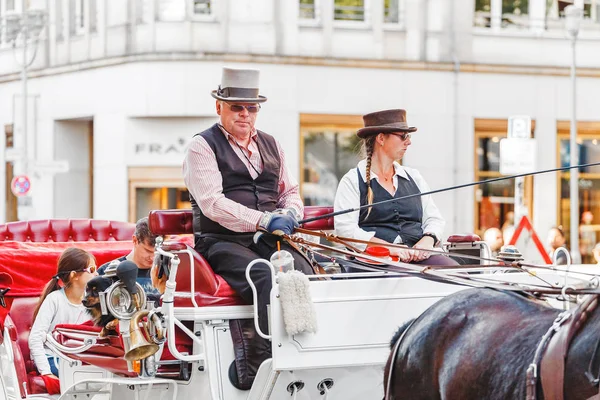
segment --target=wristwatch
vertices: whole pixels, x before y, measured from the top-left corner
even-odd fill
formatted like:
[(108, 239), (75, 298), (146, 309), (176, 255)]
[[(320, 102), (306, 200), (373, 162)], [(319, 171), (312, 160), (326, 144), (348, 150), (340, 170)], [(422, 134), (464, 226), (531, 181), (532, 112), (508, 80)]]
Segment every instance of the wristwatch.
[(433, 238), (434, 242), (434, 245), (436, 245), (439, 241), (438, 237), (433, 233), (427, 232), (425, 233), (423, 233), (422, 237), (428, 236), (429, 237)]

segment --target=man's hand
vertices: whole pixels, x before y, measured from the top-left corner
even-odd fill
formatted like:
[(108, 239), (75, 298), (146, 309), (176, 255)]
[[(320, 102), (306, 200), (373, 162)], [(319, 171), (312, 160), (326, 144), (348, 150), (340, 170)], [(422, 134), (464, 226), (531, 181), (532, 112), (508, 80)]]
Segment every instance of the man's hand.
[(271, 233), (280, 235), (285, 234), (289, 235), (293, 233), (294, 229), (299, 226), (299, 225), (295, 217), (287, 213), (284, 214), (276, 213), (265, 212), (259, 223), (259, 227)]

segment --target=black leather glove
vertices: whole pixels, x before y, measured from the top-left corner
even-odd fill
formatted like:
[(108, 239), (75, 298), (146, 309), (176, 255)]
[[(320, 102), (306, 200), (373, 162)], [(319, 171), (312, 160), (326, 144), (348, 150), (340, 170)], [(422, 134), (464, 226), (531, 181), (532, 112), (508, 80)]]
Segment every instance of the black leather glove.
[(295, 217), (287, 213), (283, 214), (275, 213), (265, 212), (259, 223), (259, 227), (271, 233), (278, 234), (285, 234), (289, 235), (293, 233), (294, 229), (299, 226), (299, 225)]

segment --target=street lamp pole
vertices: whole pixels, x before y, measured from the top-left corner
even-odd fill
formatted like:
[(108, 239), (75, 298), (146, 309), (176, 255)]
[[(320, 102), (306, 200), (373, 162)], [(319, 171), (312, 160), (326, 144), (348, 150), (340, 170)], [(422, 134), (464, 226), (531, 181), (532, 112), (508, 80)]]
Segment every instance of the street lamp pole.
[[(580, 23), (583, 17), (583, 9), (574, 5), (565, 7), (566, 28), (571, 40), (572, 55), (571, 64), (572, 104), (572, 108), (570, 128), (570, 164), (575, 165), (579, 164), (579, 154), (577, 140), (576, 98), (576, 42), (579, 31)], [(579, 189), (578, 185), (579, 175), (579, 170), (576, 168), (571, 170), (570, 175), (570, 237), (571, 257), (574, 263), (581, 263), (581, 258), (579, 247)]]
[[(39, 35), (45, 24), (46, 18), (46, 11), (39, 9), (27, 9), (24, 3), (22, 12), (19, 14), (7, 14), (4, 19), (5, 28), (7, 41), (12, 42), (12, 45), (16, 64), (21, 68), (22, 103), (21, 110), (21, 130), (17, 147), (21, 154), (19, 161), (15, 163), (15, 175), (26, 175), (29, 171), (29, 161), (28, 118), (28, 69), (33, 63), (35, 59), (37, 51), (37, 43)], [(21, 44), (22, 53), (20, 58), (17, 52), (18, 44)], [(18, 210), (21, 215), (21, 205), (19, 202)], [(32, 40), (32, 45), (29, 47), (29, 40)]]
[[(27, 71), (30, 64), (27, 62), (27, 47), (28, 31), (25, 10), (24, 8), (22, 19), (24, 22), (22, 25), (23, 42), (22, 57), (22, 61), (21, 65), (22, 69), (21, 73), (22, 87), (22, 143), (24, 155), (22, 168), (24, 170), (17, 173), (28, 174), (28, 160), (29, 156), (28, 147), (28, 92)], [(32, 57), (31, 64), (33, 61)]]

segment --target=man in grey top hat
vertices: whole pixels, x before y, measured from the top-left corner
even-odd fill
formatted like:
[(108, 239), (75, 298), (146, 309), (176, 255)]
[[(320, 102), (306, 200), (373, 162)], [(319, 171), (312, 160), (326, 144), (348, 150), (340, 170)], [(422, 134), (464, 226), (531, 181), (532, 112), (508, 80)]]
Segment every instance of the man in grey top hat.
[[(220, 118), (220, 122), (195, 136), (189, 147), (183, 164), (184, 180), (189, 191), (194, 215), (195, 248), (206, 258), (215, 272), (221, 275), (247, 303), (252, 303), (252, 292), (245, 276), (246, 265), (258, 258), (269, 258), (277, 249), (278, 236), (268, 234), (275, 232), (292, 233), (303, 214), (303, 205), (299, 195), (298, 184), (289, 174), (281, 146), (273, 137), (255, 128), (255, 121), (261, 106), (267, 99), (259, 93), (259, 70), (223, 68), (221, 85), (211, 93), (216, 100), (216, 111)], [(232, 321), (232, 334), (236, 348), (236, 360), (230, 368), (230, 378), (235, 387), (249, 389), (261, 362), (270, 357), (270, 344), (255, 333), (252, 320)], [(268, 333), (267, 307), (272, 286), (270, 268), (260, 264), (252, 269), (251, 277), (257, 289), (257, 304), (260, 329)], [(313, 274), (313, 268), (305, 257), (283, 241), (280, 247), (293, 254), (295, 268), (307, 274)], [(237, 354), (247, 356), (244, 361)], [(267, 233), (260, 237), (259, 231)]]

